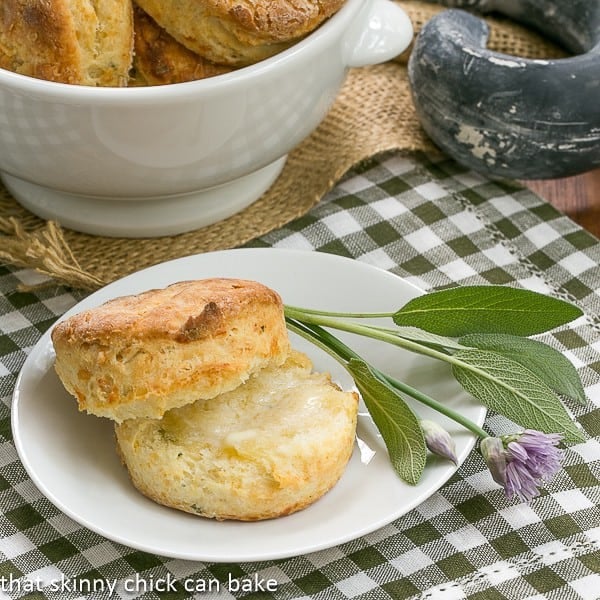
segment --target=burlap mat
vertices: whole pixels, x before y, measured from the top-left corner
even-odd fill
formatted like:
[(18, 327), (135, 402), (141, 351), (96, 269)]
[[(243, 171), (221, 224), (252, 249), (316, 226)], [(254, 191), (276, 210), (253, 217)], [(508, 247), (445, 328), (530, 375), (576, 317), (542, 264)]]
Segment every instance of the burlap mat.
[[(349, 169), (364, 160), (387, 151), (436, 151), (420, 127), (411, 99), (406, 70), (408, 50), (403, 56), (386, 64), (352, 70), (328, 115), (316, 131), (290, 154), (282, 174), (271, 188), (257, 201), (242, 212), (214, 225), (176, 236), (146, 239), (109, 238), (84, 234), (61, 228), (56, 223), (43, 221), (23, 209), (0, 184), (0, 260), (18, 266), (36, 269), (67, 285), (91, 290), (136, 270), (167, 260), (201, 252), (235, 247), (281, 226), (306, 213), (322, 198)], [(534, 33), (503, 19), (487, 19), (491, 29), (488, 48), (512, 55), (535, 58), (548, 58), (563, 56), (560, 50)], [(401, 0), (400, 5), (408, 12), (417, 33), (424, 23), (444, 8), (424, 2)]]

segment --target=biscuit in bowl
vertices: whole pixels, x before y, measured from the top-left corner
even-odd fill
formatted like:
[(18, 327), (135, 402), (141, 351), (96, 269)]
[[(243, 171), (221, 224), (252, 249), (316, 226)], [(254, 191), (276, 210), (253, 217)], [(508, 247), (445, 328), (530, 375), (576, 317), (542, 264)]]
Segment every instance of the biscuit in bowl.
[(229, 72), (233, 69), (224, 65), (218, 65), (201, 57), (188, 49), (177, 41), (143, 11), (135, 5), (134, 10), (135, 51), (132, 70), (129, 85), (164, 85), (202, 79)]
[(204, 400), (167, 412), (162, 419), (134, 419), (115, 426), (117, 449), (134, 485), (142, 494), (163, 505), (209, 518), (253, 521), (284, 516), (305, 508), (320, 498), (337, 483), (345, 469), (354, 447), (358, 400), (357, 393), (340, 391), (327, 374), (313, 373), (311, 360), (300, 352), (292, 351), (283, 366), (266, 368), (239, 387), (216, 398)]
[(80, 85), (117, 87), (126, 86), (133, 53), (133, 20), (131, 0), (54, 0), (50, 2), (41, 0), (2, 0), (0, 15), (0, 67), (20, 74), (50, 81)]
[(80, 410), (120, 422), (126, 419), (146, 417), (159, 418), (168, 410), (204, 398), (211, 398), (235, 388), (264, 367), (283, 363), (290, 351), (281, 298), (276, 292), (258, 282), (227, 278), (177, 282), (164, 288), (118, 298), (70, 317), (56, 325), (51, 334), (56, 355), (55, 369), (65, 388), (77, 399)]
[(152, 0), (137, 0), (137, 4), (184, 46), (207, 59), (219, 64), (244, 66), (258, 62), (287, 48), (315, 29), (338, 10), (346, 0)]

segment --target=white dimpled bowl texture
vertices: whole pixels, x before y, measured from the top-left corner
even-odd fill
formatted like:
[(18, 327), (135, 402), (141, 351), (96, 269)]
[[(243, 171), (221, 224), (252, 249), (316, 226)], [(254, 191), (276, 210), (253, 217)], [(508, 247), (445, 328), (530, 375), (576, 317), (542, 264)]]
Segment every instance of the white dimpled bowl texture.
[(14, 198), (33, 213), (79, 231), (104, 236), (141, 237), (172, 235), (212, 224), (239, 212), (258, 199), (274, 182), (284, 166), (287, 154), (314, 130), (327, 114), (350, 68), (381, 63), (401, 53), (410, 43), (413, 32), (409, 18), (393, 0), (348, 0), (337, 13), (306, 38), (280, 54), (237, 71), (202, 80), (156, 87), (104, 88), (70, 85), (35, 79), (0, 69), (0, 178)]

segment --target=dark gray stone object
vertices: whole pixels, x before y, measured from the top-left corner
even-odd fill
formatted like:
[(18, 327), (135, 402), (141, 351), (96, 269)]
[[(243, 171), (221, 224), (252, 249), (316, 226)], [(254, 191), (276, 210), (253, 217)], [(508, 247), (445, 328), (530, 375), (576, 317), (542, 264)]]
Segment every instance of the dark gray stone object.
[[(600, 166), (600, 0), (446, 0), (441, 4), (470, 10), (451, 9), (441, 12), (425, 24), (416, 40), (407, 71), (419, 120), (430, 137), (444, 152), (469, 168), (495, 178), (541, 179), (574, 175)], [(489, 32), (486, 22), (471, 12), (497, 12), (538, 30), (575, 55), (564, 59), (534, 60), (490, 51), (486, 47)]]

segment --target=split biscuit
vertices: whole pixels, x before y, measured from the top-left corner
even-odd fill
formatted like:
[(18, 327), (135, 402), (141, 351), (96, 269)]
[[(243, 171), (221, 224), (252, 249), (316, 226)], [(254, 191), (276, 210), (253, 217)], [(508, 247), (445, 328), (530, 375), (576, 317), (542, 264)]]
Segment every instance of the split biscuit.
[(185, 47), (215, 63), (236, 66), (244, 66), (258, 62), (289, 47), (314, 30), (342, 6), (346, 0), (136, 0), (138, 5)]
[(232, 71), (232, 67), (216, 64), (201, 57), (188, 49), (177, 41), (161, 27), (146, 13), (136, 6), (134, 12), (135, 49), (132, 74), (129, 85), (165, 85), (207, 78)]
[(134, 418), (159, 418), (168, 410), (202, 399), (212, 398), (235, 388), (266, 366), (282, 364), (290, 351), (281, 298), (277, 293), (260, 283), (238, 279), (214, 278), (176, 283), (167, 287), (115, 299), (70, 317), (55, 326), (51, 335), (56, 354), (55, 369), (64, 386), (77, 400), (80, 410), (119, 422)]
[(133, 13), (131, 0), (2, 0), (0, 15), (0, 67), (21, 74), (50, 81), (89, 86), (109, 86), (118, 87), (127, 85), (128, 73), (132, 63), (133, 47)]
[(134, 485), (142, 494), (163, 505), (210, 518), (252, 521), (283, 516), (305, 508), (321, 497), (336, 484), (344, 472), (353, 450), (357, 418), (358, 396), (353, 392), (344, 392), (332, 383), (328, 374), (312, 373), (312, 363), (306, 355), (293, 350), (283, 366), (266, 368), (236, 389), (209, 400), (202, 400), (167, 412), (162, 419), (134, 419), (115, 426), (117, 449)]

